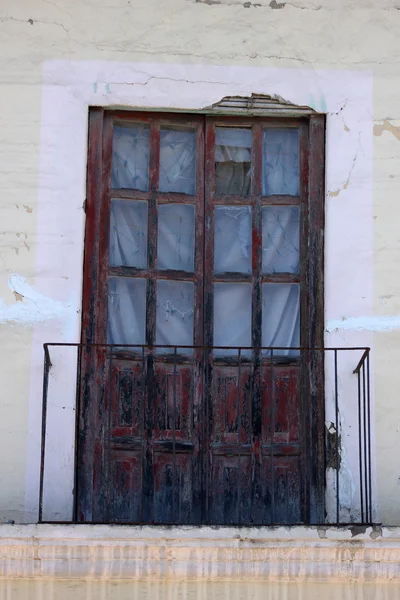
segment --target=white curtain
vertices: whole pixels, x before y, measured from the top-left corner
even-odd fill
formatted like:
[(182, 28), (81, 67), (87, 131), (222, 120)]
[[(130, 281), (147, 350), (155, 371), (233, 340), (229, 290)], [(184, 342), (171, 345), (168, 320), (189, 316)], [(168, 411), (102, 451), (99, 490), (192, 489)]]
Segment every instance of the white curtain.
[(128, 266), (145, 269), (147, 266), (147, 242), (148, 210), (147, 201), (138, 201), (120, 200), (114, 199), (111, 203), (110, 228), (110, 239), (109, 262), (109, 266)]
[(196, 138), (194, 129), (174, 129), (162, 128), (160, 134), (160, 167), (159, 192), (174, 192), (192, 195), (195, 194), (195, 188), (196, 182), (195, 178), (196, 154)]
[(294, 195), (298, 195), (299, 191), (299, 170), (298, 133), (297, 129), (265, 129), (263, 132), (263, 171), (262, 192), (264, 196), (277, 194)]
[[(268, 347), (274, 346), (287, 348), (300, 346), (300, 322), (299, 299), (299, 284), (275, 284), (267, 283), (262, 285), (262, 345)], [(297, 351), (290, 351), (276, 350), (273, 355), (297, 354)]]
[(251, 273), (251, 206), (220, 206), (215, 208), (214, 223), (214, 272), (219, 273), (230, 272)]
[(216, 134), (215, 163), (215, 192), (217, 195), (228, 194), (249, 195), (251, 186), (251, 167), (252, 145), (252, 129), (230, 128), (216, 127)]
[(146, 280), (141, 278), (109, 277), (108, 282), (108, 343), (113, 344), (145, 344), (146, 302)]
[(113, 143), (112, 168), (112, 188), (126, 188), (144, 191), (148, 191), (150, 139), (148, 126), (138, 124), (128, 126), (114, 126)]
[(193, 273), (194, 265), (195, 218), (195, 208), (193, 205), (171, 204), (161, 204), (158, 208), (158, 232), (157, 265), (160, 270), (171, 269), (182, 270)]
[(194, 286), (192, 282), (182, 282), (178, 281), (158, 280), (157, 285), (156, 333), (156, 345), (193, 345), (193, 320), (194, 298)]
[[(214, 346), (246, 347), (251, 346), (251, 296), (252, 292), (250, 283), (214, 283)], [(227, 354), (227, 351), (217, 351), (218, 354)], [(232, 351), (232, 355), (237, 355), (237, 351)]]
[(299, 208), (295, 206), (264, 206), (262, 209), (262, 270), (264, 274), (279, 273), (292, 273), (294, 274), (299, 272)]
[[(262, 212), (262, 273), (299, 273), (299, 208), (290, 206), (264, 206)], [(214, 272), (251, 273), (252, 239), (252, 215), (250, 206), (218, 206), (215, 210), (215, 225)], [(146, 280), (142, 278), (109, 277), (109, 342), (117, 344), (145, 344), (146, 296)], [(147, 202), (114, 199), (112, 203), (110, 231), (110, 265), (147, 268)], [(158, 231), (158, 269), (176, 269), (194, 272), (195, 209), (193, 205), (161, 204), (159, 208)], [(194, 283), (159, 280), (157, 284), (156, 343), (170, 345), (193, 345)], [(251, 285), (247, 283), (216, 283), (214, 287), (214, 346), (251, 346)], [(299, 345), (299, 286), (295, 284), (262, 284), (262, 345), (287, 347)], [(251, 176), (252, 130), (240, 128), (216, 128), (216, 182), (218, 193), (249, 193)], [(263, 134), (264, 161), (263, 174), (263, 194), (298, 194), (298, 139), (296, 130), (265, 130)], [(192, 194), (195, 190), (195, 135), (193, 130), (164, 128), (161, 132), (160, 164), (160, 190)], [(144, 190), (148, 189), (149, 130), (146, 126), (137, 125), (130, 127), (115, 127), (113, 153), (113, 186)]]

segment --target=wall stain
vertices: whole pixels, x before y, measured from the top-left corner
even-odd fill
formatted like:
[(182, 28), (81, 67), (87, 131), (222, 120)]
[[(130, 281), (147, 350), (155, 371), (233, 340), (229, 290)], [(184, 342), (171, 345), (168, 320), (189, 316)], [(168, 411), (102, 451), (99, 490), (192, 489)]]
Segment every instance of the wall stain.
[(286, 3), (284, 2), (281, 3), (276, 1), (277, 0), (271, 0), (271, 3), (270, 1), (269, 6), (273, 9), (282, 9), (285, 7)]
[(383, 134), (384, 130), (392, 134), (399, 142), (400, 140), (400, 126), (396, 126), (392, 125), (388, 119), (385, 119), (382, 124), (375, 124), (373, 130), (374, 136), (379, 137)]
[(22, 302), (24, 297), (23, 295), (15, 291), (13, 291), (13, 293), (17, 302)]
[(32, 208), (27, 205), (23, 205), (23, 207), (26, 211), (27, 213), (31, 213), (33, 212), (33, 208)]
[(372, 529), (373, 529), (371, 533), (370, 534), (370, 538), (373, 539), (377, 539), (378, 537), (382, 537), (383, 533), (382, 528), (383, 527), (375, 525)]
[(328, 428), (326, 425), (326, 452), (325, 456), (326, 464), (326, 468), (328, 468), (340, 470), (341, 466), (341, 435), (337, 433), (333, 423), (330, 423)]

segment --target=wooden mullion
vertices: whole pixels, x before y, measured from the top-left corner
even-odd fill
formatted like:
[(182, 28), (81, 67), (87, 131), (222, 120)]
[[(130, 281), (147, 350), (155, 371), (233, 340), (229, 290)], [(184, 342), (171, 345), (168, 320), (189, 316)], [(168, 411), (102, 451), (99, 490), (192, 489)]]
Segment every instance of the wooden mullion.
[(193, 195), (177, 193), (169, 192), (158, 192), (155, 196), (158, 204), (193, 204), (193, 205), (197, 203), (198, 198), (197, 194)]
[(213, 282), (216, 283), (231, 282), (231, 283), (235, 282), (239, 283), (241, 282), (252, 283), (253, 279), (252, 274), (248, 274), (237, 272), (231, 272), (229, 273), (217, 273), (213, 275)]
[(284, 205), (297, 206), (301, 204), (303, 200), (302, 200), (301, 196), (274, 195), (272, 196), (263, 196), (260, 203), (264, 206), (273, 205)]
[(138, 201), (149, 200), (151, 196), (151, 192), (143, 192), (138, 190), (121, 188), (119, 189), (111, 189), (110, 193), (112, 199), (119, 199), (129, 201)]
[(111, 207), (110, 189), (111, 179), (113, 125), (111, 116), (105, 112), (103, 125), (102, 170), (102, 197), (99, 209), (100, 213), (99, 230), (99, 260), (97, 278), (98, 276), (98, 293), (97, 306), (98, 316), (97, 321), (99, 325), (96, 338), (96, 343), (107, 344), (108, 287), (108, 276), (110, 229)]
[(204, 323), (204, 344), (210, 347), (213, 343), (213, 280), (214, 258), (214, 235), (215, 183), (215, 128), (211, 120), (207, 119), (206, 124), (205, 166), (205, 231), (204, 238), (205, 242), (204, 263), (204, 282), (205, 280), (204, 305), (205, 314)]
[(197, 117), (192, 114), (181, 114), (177, 113), (172, 117), (164, 116), (161, 112), (157, 116), (160, 123), (161, 129), (163, 126), (172, 127), (172, 128), (177, 126), (187, 128), (197, 128), (204, 122), (204, 118), (201, 114)]
[(109, 276), (122, 277), (136, 277), (147, 278), (149, 273), (148, 269), (140, 269), (135, 267), (125, 266), (113, 266), (108, 268), (108, 272)]
[[(308, 263), (309, 201), (309, 162), (310, 158), (309, 147), (309, 131), (308, 122), (299, 128), (299, 168), (300, 180), (299, 190), (301, 202), (299, 209), (299, 238), (300, 294), (300, 346), (308, 347), (309, 300)], [(302, 472), (301, 491), (302, 518), (305, 523), (310, 523), (310, 454), (311, 434), (310, 423), (309, 378), (308, 374), (309, 364), (309, 351), (302, 351), (300, 358), (301, 365), (300, 378), (300, 438), (303, 451), (301, 458), (301, 468)]]
[[(99, 325), (97, 343), (103, 344), (107, 343), (108, 321), (108, 273), (110, 234), (111, 202), (110, 193), (112, 161), (113, 123), (111, 115), (105, 111), (103, 124), (102, 173), (102, 197), (100, 209), (99, 248), (98, 288), (99, 293), (97, 307)], [(99, 515), (108, 514), (110, 497), (110, 456), (109, 452), (111, 440), (110, 417), (112, 409), (111, 404), (111, 399), (113, 380), (111, 373), (112, 357), (106, 358), (105, 349), (101, 349), (101, 362), (96, 366), (99, 374), (102, 370), (106, 377), (106, 385), (98, 397), (95, 415), (95, 421), (96, 443), (98, 450), (95, 454), (95, 472), (98, 476), (94, 478), (94, 513)]]
[(290, 283), (288, 284), (297, 283), (295, 284), (303, 282), (301, 278), (298, 274), (283, 273), (276, 273), (272, 274), (264, 274), (260, 277), (262, 283)]
[(156, 195), (159, 182), (160, 131), (160, 123), (156, 120), (152, 120), (150, 127), (150, 156), (149, 183), (150, 195), (148, 210), (148, 273), (146, 293), (146, 343), (153, 346), (156, 342), (156, 320), (157, 286), (154, 272), (157, 267), (157, 249), (158, 227), (158, 213)]
[[(96, 311), (98, 292), (97, 281), (97, 274), (99, 262), (99, 246), (100, 208), (102, 196), (102, 156), (104, 111), (101, 107), (89, 110), (88, 153), (85, 241), (82, 311), (82, 320), (81, 343), (86, 344), (96, 343), (98, 323)], [(93, 486), (95, 473), (95, 450), (97, 435), (95, 424), (97, 408), (96, 403), (100, 395), (96, 386), (97, 375), (98, 353), (89, 347), (83, 347), (81, 371), (78, 375), (82, 380), (81, 394), (78, 399), (79, 421), (79, 435), (77, 439), (77, 486), (76, 506), (75, 511), (79, 521), (91, 522), (95, 519)]]
[[(262, 183), (262, 126), (261, 122), (254, 122), (253, 127), (252, 158), (252, 193), (254, 197), (252, 209), (252, 319), (251, 344), (255, 349), (253, 353), (253, 364), (251, 406), (250, 410), (251, 416), (251, 426), (252, 460), (251, 471), (252, 475), (251, 490), (251, 499), (257, 498), (261, 489), (261, 495), (265, 498), (266, 484), (261, 474), (263, 470), (263, 459), (261, 451), (262, 429), (262, 355), (259, 349), (262, 344), (262, 289), (261, 280), (262, 258), (262, 210), (261, 205)], [(257, 515), (257, 500), (253, 506), (254, 515)]]
[[(309, 229), (308, 240), (309, 246), (308, 267), (307, 271), (308, 275), (309, 302), (308, 309), (308, 335), (307, 340), (310, 347), (324, 348), (324, 286), (323, 282), (324, 268), (324, 201), (325, 197), (324, 180), (325, 156), (325, 115), (313, 115), (310, 117), (309, 136), (310, 159), (309, 164)], [(322, 352), (315, 351), (311, 355), (309, 363), (310, 430), (312, 434), (310, 438), (310, 523), (318, 523), (323, 521), (324, 515), (324, 504), (325, 482), (324, 472), (325, 462), (325, 447), (324, 432), (325, 410), (324, 375), (324, 356)]]
[(250, 118), (241, 116), (214, 116), (212, 117), (208, 117), (208, 122), (213, 124), (216, 126), (221, 126), (251, 128), (254, 123), (261, 126), (280, 129), (285, 128), (295, 128), (300, 126), (307, 119), (294, 117), (270, 117), (254, 116)]
[[(211, 347), (213, 342), (214, 305), (213, 288), (214, 252), (214, 228), (215, 164), (215, 127), (207, 117), (205, 123), (205, 145), (204, 164), (205, 168), (204, 179), (204, 232), (203, 236), (204, 242), (203, 258), (204, 272), (204, 291), (203, 295), (204, 317), (204, 345)], [(212, 353), (208, 349), (203, 356), (204, 371), (203, 375), (204, 381), (203, 405), (201, 412), (203, 420), (202, 437), (203, 461), (203, 469), (202, 484), (203, 488), (202, 519), (203, 524), (208, 524), (210, 517), (210, 501), (212, 496), (211, 489), (212, 480), (211, 473), (212, 463), (211, 436), (212, 426), (211, 422), (212, 416), (212, 380), (213, 376)]]
[(205, 271), (204, 258), (205, 231), (204, 228), (204, 214), (205, 208), (204, 204), (205, 182), (205, 154), (204, 117), (197, 122), (196, 133), (196, 182), (195, 197), (187, 197), (194, 200), (195, 212), (195, 228), (194, 269), (195, 293), (194, 300), (195, 304), (194, 311), (194, 345), (200, 346), (204, 344), (204, 275)]
[(262, 265), (262, 222), (261, 203), (262, 181), (262, 130), (261, 123), (254, 123), (253, 128), (252, 167), (252, 194), (253, 198), (252, 207), (252, 342), (252, 346), (257, 347), (261, 347), (262, 317), (261, 267)]
[(253, 195), (242, 196), (240, 195), (223, 195), (219, 196), (214, 196), (214, 204), (223, 206), (236, 205), (243, 205), (252, 206), (256, 199)]

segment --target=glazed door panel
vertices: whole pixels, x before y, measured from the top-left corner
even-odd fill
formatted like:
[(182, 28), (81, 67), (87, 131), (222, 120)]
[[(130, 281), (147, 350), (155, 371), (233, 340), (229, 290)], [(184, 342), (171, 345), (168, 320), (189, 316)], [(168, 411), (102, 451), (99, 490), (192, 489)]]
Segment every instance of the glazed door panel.
[(316, 357), (298, 347), (321, 345), (321, 287), (309, 248), (320, 248), (321, 215), (311, 203), (310, 186), (319, 207), (321, 173), (310, 167), (314, 137), (321, 153), (321, 124), (293, 119), (208, 118), (200, 116), (95, 111), (90, 114), (88, 190), (83, 314), (79, 433), (76, 520), (91, 522), (209, 524), (256, 524), (319, 522), (323, 520), (323, 457), (321, 440), (323, 433), (323, 370)]

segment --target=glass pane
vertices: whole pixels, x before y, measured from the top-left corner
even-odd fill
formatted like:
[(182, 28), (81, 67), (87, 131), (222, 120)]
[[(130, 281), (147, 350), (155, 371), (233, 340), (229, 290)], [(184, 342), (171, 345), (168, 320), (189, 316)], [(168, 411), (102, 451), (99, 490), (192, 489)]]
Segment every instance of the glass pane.
[(251, 346), (251, 284), (245, 283), (214, 283), (214, 346), (227, 346), (232, 347), (247, 346)]
[(299, 207), (273, 206), (267, 206), (262, 208), (262, 242), (263, 246), (262, 265), (262, 273), (276, 273), (280, 272), (291, 273), (299, 273)]
[(108, 343), (115, 344), (145, 344), (146, 307), (146, 280), (141, 278), (109, 277), (108, 284)]
[(263, 132), (263, 170), (262, 193), (265, 196), (278, 194), (293, 195), (299, 195), (299, 169), (298, 130), (294, 129), (283, 129), (279, 130), (265, 129)]
[(195, 213), (193, 205), (169, 204), (162, 204), (158, 206), (158, 239), (157, 264), (159, 269), (173, 269), (193, 272), (194, 266), (194, 239), (195, 237), (194, 224)]
[(159, 192), (177, 192), (185, 194), (195, 194), (196, 135), (194, 130), (182, 128), (177, 129), (167, 128), (162, 128), (160, 134), (160, 159)]
[(148, 127), (140, 124), (128, 126), (115, 126), (113, 134), (112, 178), (112, 188), (128, 188), (143, 191), (148, 191), (149, 169), (149, 150), (150, 140)]
[(162, 280), (158, 280), (157, 285), (156, 335), (156, 345), (193, 345), (193, 323), (194, 301), (194, 284), (191, 282), (185, 282)]
[(251, 166), (252, 144), (252, 129), (228, 128), (217, 127), (216, 132), (215, 165), (215, 195), (231, 194), (248, 195), (251, 190)]
[(219, 273), (230, 272), (251, 273), (251, 207), (247, 206), (224, 206), (215, 208), (215, 223), (214, 230), (215, 234), (214, 243), (214, 271)]
[(147, 268), (147, 229), (148, 211), (147, 202), (130, 201), (113, 199), (111, 203), (109, 266), (128, 266), (140, 268)]
[[(267, 283), (262, 285), (262, 345), (269, 347), (274, 346), (287, 348), (292, 347), (299, 347), (300, 343), (300, 321), (299, 298), (299, 284), (273, 284)], [(274, 355), (297, 354), (297, 351), (274, 350)]]

